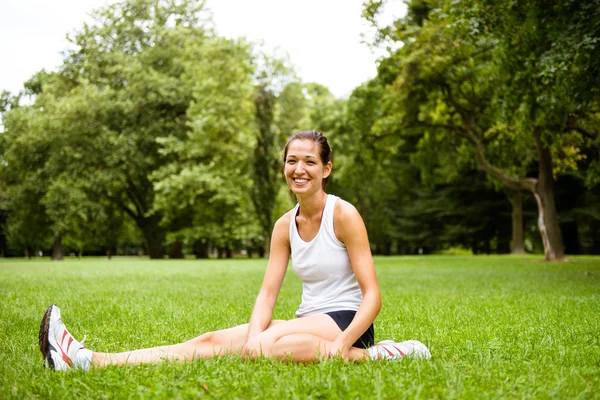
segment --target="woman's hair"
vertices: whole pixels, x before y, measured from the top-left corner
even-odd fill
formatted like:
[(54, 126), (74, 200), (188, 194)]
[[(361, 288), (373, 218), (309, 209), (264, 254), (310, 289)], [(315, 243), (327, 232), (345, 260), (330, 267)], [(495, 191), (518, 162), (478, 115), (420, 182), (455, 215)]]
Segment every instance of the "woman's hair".
[[(311, 141), (315, 143), (319, 146), (319, 154), (321, 162), (325, 165), (332, 160), (332, 151), (328, 143), (327, 139), (321, 132), (314, 130), (307, 130), (294, 133), (287, 142), (284, 148), (283, 157), (283, 162), (285, 166), (285, 164), (289, 146), (292, 141), (297, 140), (307, 140)], [(329, 175), (328, 177), (323, 179), (323, 187), (324, 189), (329, 179)]]

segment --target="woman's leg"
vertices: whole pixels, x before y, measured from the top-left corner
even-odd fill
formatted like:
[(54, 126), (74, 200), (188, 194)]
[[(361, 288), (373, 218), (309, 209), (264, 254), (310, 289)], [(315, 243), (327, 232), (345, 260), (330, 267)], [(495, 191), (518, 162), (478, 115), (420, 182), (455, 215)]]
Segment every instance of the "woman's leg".
[[(248, 330), (248, 324), (243, 324), (238, 326), (213, 332), (209, 332), (183, 343), (163, 346), (119, 353), (105, 353), (93, 352), (91, 365), (94, 367), (101, 367), (109, 365), (133, 365), (145, 363), (155, 364), (166, 360), (171, 360), (184, 362), (196, 359), (207, 358), (241, 352), (246, 341)], [(284, 321), (272, 321), (268, 329)]]
[[(330, 316), (323, 314), (311, 316), (282, 322), (269, 328), (259, 335), (247, 342), (243, 349), (242, 354), (246, 357), (253, 359), (261, 356), (266, 357), (275, 357), (284, 361), (305, 362), (314, 362), (327, 355), (327, 350), (340, 333), (340, 329)], [(366, 350), (352, 347), (349, 356), (350, 360), (368, 359), (368, 354)]]
[[(72, 368), (102, 367), (108, 365), (117, 365), (151, 363), (156, 363), (166, 360), (186, 361), (201, 358), (210, 358), (240, 351), (244, 357), (252, 359), (261, 356), (272, 357), (300, 362), (312, 362), (327, 354), (327, 350), (341, 331), (332, 318), (326, 315), (318, 315), (286, 321), (272, 321), (269, 327), (262, 333), (249, 341), (247, 340), (248, 324), (205, 334), (184, 343), (119, 353), (105, 353), (93, 352), (87, 349), (69, 333), (62, 321), (59, 308), (53, 305), (46, 311), (41, 323), (39, 338), (41, 351), (45, 359), (45, 365), (56, 370), (66, 370)], [(358, 359), (366, 357), (365, 351), (360, 349), (352, 349), (350, 359)]]
[[(316, 362), (324, 358), (327, 353), (327, 349), (332, 345), (333, 341), (329, 341), (313, 335), (307, 334), (289, 334), (276, 341), (271, 349), (270, 357), (275, 357), (283, 361), (287, 361), (309, 363)], [(366, 349), (351, 347), (349, 350), (348, 361), (369, 360), (369, 355)]]

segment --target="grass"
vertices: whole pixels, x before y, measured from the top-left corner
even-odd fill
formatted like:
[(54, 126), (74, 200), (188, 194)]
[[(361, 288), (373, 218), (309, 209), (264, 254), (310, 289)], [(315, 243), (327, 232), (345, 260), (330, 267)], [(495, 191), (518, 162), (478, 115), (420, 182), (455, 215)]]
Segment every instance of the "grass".
[[(0, 261), (0, 398), (299, 398), (543, 398), (577, 399), (600, 398), (600, 257), (573, 257), (565, 263), (545, 263), (535, 256), (426, 256), (377, 258), (376, 262), (384, 306), (376, 322), (376, 339), (419, 339), (428, 345), (433, 355), (432, 361), (406, 360), (399, 362), (348, 364), (336, 359), (313, 365), (292, 365), (270, 360), (244, 362), (235, 356), (183, 364), (172, 363), (93, 370), (89, 372), (54, 373), (43, 368), (37, 340), (40, 319), (49, 303), (60, 305), (63, 319), (76, 338), (87, 334), (86, 346), (97, 351), (120, 351), (184, 341), (207, 331), (247, 322), (264, 272), (265, 260), (208, 260), (154, 261), (132, 258), (67, 260), (63, 263), (6, 259)], [(302, 293), (299, 281), (290, 270), (274, 314), (275, 318), (293, 318)]]

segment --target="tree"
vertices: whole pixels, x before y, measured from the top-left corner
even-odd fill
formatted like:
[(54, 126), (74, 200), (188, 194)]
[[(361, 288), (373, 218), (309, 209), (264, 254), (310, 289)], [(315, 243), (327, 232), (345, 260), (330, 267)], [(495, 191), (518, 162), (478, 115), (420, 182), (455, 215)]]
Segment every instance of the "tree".
[[(286, 124), (294, 124), (294, 112), (302, 112), (302, 108), (287, 109), (286, 100), (293, 102), (294, 87), (297, 81), (292, 69), (283, 58), (259, 54), (255, 59), (256, 68), (254, 101), (256, 120), (256, 129), (255, 133), (256, 141), (252, 159), (252, 170), (251, 174), (253, 182), (251, 197), (264, 241), (259, 248), (261, 255), (269, 254), (270, 248), (271, 232), (275, 223), (278, 195), (282, 188), (280, 152), (287, 135), (283, 134), (283, 130), (291, 129)], [(283, 112), (280, 107), (284, 103)], [(285, 114), (289, 110), (291, 115)]]
[[(544, 243), (545, 255), (548, 260), (559, 259), (563, 256), (562, 244), (554, 200), (552, 146), (567, 127), (544, 121), (544, 116), (559, 112), (559, 120), (566, 120), (570, 110), (575, 110), (569, 102), (560, 102), (562, 108), (551, 107), (538, 92), (551, 87), (542, 78), (549, 70), (534, 62), (532, 68), (522, 70), (531, 84), (523, 85), (523, 80), (515, 79), (516, 70), (509, 68), (526, 65), (530, 56), (540, 60), (554, 51), (549, 47), (557, 33), (578, 24), (590, 27), (577, 4), (545, 10), (543, 4), (530, 2), (520, 7), (513, 3), (474, 2), (461, 4), (440, 1), (433, 6), (421, 26), (411, 25), (409, 19), (399, 21), (393, 26), (381, 31), (383, 36), (404, 42), (404, 46), (389, 57), (398, 66), (398, 73), (390, 87), (390, 100), (387, 110), (406, 129), (419, 130), (425, 139), (421, 147), (431, 144), (450, 143), (459, 152), (472, 151), (478, 167), (510, 189), (530, 191), (536, 199), (539, 212), (538, 224)], [(577, 18), (561, 18), (549, 28), (536, 16), (546, 12), (545, 22), (564, 11)], [(382, 2), (370, 2), (366, 10), (367, 17), (372, 19)], [(526, 175), (533, 160), (537, 164), (538, 178)], [(519, 38), (520, 51), (514, 51), (515, 42), (505, 38)], [(587, 54), (584, 58), (590, 59), (592, 46), (585, 49)], [(595, 68), (585, 68), (586, 78)], [(586, 29), (578, 29), (574, 37), (584, 33)], [(509, 29), (514, 35), (503, 36)], [(518, 85), (521, 89), (514, 95)], [(518, 99), (527, 99), (525, 104)]]
[[(43, 142), (51, 145), (48, 151), (37, 153), (46, 159), (39, 169), (48, 175), (42, 185), (52, 181), (67, 182), (70, 191), (84, 194), (87, 201), (106, 204), (119, 210), (131, 218), (143, 234), (148, 252), (152, 258), (162, 258), (166, 228), (160, 224), (162, 219), (161, 210), (154, 208), (155, 189), (151, 178), (154, 171), (169, 163), (174, 156), (161, 151), (160, 138), (184, 138), (198, 121), (191, 121), (195, 106), (202, 102), (201, 96), (211, 94), (197, 92), (196, 80), (204, 78), (206, 87), (227, 68), (215, 69), (216, 60), (232, 50), (220, 46), (213, 33), (204, 27), (206, 21), (201, 3), (190, 1), (174, 3), (166, 1), (133, 0), (112, 5), (95, 13), (96, 25), (86, 25), (72, 39), (75, 49), (69, 51), (58, 73), (52, 74), (37, 85), (32, 86), (37, 92), (34, 105), (28, 109), (42, 128), (17, 132), (16, 125), (7, 128), (15, 133), (10, 145), (19, 146), (18, 134), (30, 134), (48, 139)], [(197, 65), (205, 62), (213, 65), (212, 75), (201, 75)], [(59, 220), (60, 203), (48, 203)], [(22, 184), (22, 180), (13, 180), (15, 186)], [(22, 154), (16, 147), (13, 154)]]
[(250, 198), (250, 155), (255, 144), (254, 131), (254, 91), (252, 76), (254, 69), (248, 43), (216, 38), (212, 41), (190, 48), (184, 63), (188, 68), (186, 86), (190, 89), (192, 100), (186, 112), (188, 123), (183, 136), (174, 132), (159, 139), (161, 155), (169, 161), (152, 174), (156, 196), (154, 204), (154, 215), (162, 215), (161, 225), (170, 229), (172, 239), (182, 239), (195, 246), (199, 254), (207, 254), (206, 249), (201, 250), (202, 245), (213, 245), (229, 252), (232, 247), (246, 247), (257, 240), (259, 235), (256, 218)]

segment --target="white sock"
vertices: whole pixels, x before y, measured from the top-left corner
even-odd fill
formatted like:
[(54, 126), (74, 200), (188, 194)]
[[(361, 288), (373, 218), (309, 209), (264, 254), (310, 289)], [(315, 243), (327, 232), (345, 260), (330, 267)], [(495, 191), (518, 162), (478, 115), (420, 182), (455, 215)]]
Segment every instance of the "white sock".
[(91, 363), (92, 359), (92, 351), (88, 349), (84, 348), (82, 348), (77, 351), (74, 362), (76, 366), (86, 371), (88, 371), (90, 368)]
[(371, 347), (367, 349), (367, 350), (371, 360), (376, 361), (384, 358), (386, 357), (381, 357), (385, 354), (382, 354), (381, 349), (378, 348), (374, 346)]

